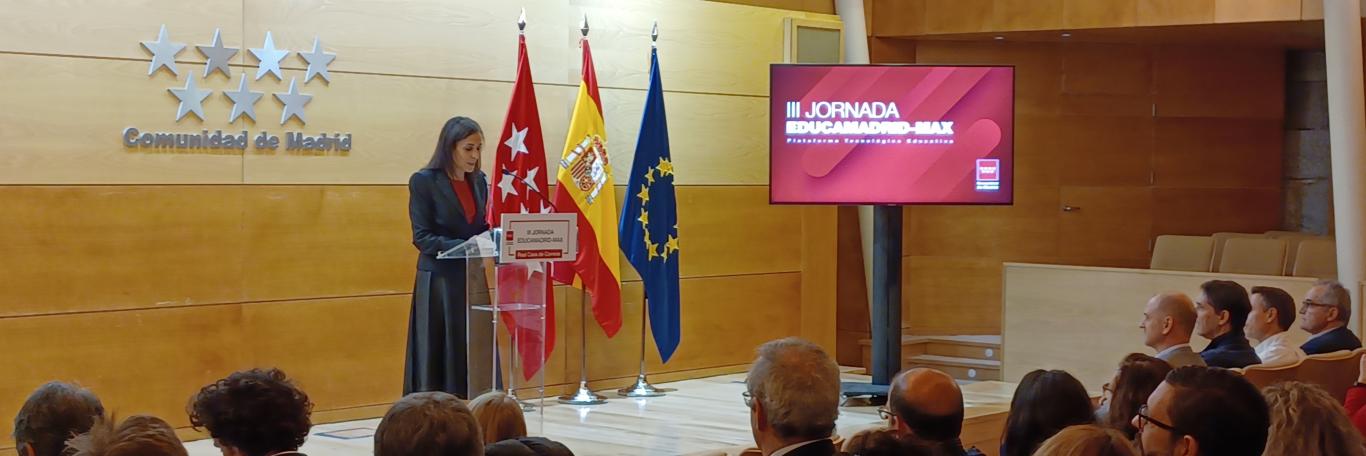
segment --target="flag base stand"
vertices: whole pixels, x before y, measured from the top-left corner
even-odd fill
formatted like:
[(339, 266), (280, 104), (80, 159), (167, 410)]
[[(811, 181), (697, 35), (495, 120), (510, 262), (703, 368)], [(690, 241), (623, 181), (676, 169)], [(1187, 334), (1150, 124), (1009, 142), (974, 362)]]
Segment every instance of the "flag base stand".
[(616, 392), (619, 396), (636, 398), (665, 396), (667, 392), (675, 391), (674, 389), (668, 388), (659, 388), (649, 383), (644, 374), (640, 374), (633, 385), (620, 389)]
[(595, 393), (588, 387), (587, 360), (587, 323), (588, 317), (587, 310), (590, 301), (587, 291), (583, 289), (581, 303), (581, 380), (577, 391), (573, 394), (558, 397), (558, 402), (562, 404), (584, 406), (600, 405), (608, 402), (606, 397)]

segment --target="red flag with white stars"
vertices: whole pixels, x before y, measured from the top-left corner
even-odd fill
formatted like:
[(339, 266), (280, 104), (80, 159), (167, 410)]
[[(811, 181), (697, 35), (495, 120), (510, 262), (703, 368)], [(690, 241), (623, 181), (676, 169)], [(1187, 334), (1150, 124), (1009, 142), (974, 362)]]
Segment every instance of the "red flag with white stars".
[[(492, 181), (493, 186), (487, 213), (490, 226), (500, 226), (503, 213), (549, 213), (553, 211), (547, 192), (547, 174), (544, 144), (531, 74), (525, 37), (519, 35), (518, 68), (512, 98), (502, 133), (499, 137), (494, 163)], [(545, 283), (545, 325), (542, 331), (538, 311), (513, 311), (502, 314), (509, 330), (516, 336), (525, 378), (529, 380), (538, 372), (553, 349), (555, 338), (555, 318), (553, 294), (553, 281), (547, 280), (547, 271), (537, 265), (529, 267), (510, 267), (506, 265), (498, 268), (499, 304), (520, 304), (530, 279), (537, 278)]]

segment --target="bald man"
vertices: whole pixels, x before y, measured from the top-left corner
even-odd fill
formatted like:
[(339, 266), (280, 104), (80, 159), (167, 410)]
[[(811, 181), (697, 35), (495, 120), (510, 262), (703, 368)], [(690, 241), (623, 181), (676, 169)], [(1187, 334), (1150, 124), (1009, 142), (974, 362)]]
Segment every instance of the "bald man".
[(1194, 302), (1187, 295), (1177, 292), (1165, 292), (1152, 297), (1146, 305), (1140, 327), (1144, 331), (1145, 344), (1157, 351), (1156, 357), (1165, 360), (1175, 368), (1187, 366), (1206, 366), (1204, 359), (1190, 348), (1190, 341), (1196, 325), (1197, 315)]
[(932, 454), (939, 456), (981, 456), (981, 452), (974, 448), (965, 451), (959, 441), (964, 417), (964, 404), (961, 390), (954, 378), (941, 371), (928, 368), (913, 368), (899, 374), (894, 378), (890, 388), (887, 408), (893, 428), (910, 441), (932, 449)]

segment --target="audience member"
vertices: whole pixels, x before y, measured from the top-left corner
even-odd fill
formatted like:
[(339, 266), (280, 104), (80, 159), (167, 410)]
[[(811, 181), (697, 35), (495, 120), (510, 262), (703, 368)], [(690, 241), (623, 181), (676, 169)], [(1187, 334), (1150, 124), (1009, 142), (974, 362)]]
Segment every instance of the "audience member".
[(435, 391), (412, 393), (402, 398), (391, 407), (382, 419), (376, 430), (374, 438), (374, 456), (483, 456), (484, 446), (479, 427), (473, 414), (459, 398), (449, 393)]
[(1300, 361), (1305, 354), (1288, 340), (1289, 331), (1293, 326), (1296, 314), (1293, 298), (1282, 289), (1262, 286), (1253, 286), (1250, 291), (1251, 311), (1247, 316), (1246, 331), (1248, 336), (1259, 341), (1255, 351), (1263, 366), (1270, 367), (1288, 366)]
[(1308, 355), (1327, 353), (1344, 350), (1354, 350), (1362, 347), (1361, 340), (1346, 327), (1351, 315), (1351, 298), (1349, 292), (1339, 282), (1332, 280), (1320, 280), (1309, 290), (1300, 310), (1302, 329), (1311, 334), (1310, 339), (1300, 347)]
[(1358, 371), (1359, 375), (1356, 384), (1348, 389), (1345, 403), (1345, 410), (1354, 425), (1362, 435), (1366, 436), (1366, 357), (1363, 357), (1360, 362)]
[(494, 391), (480, 395), (469, 403), (469, 407), (482, 432), (482, 441), (487, 442), (483, 453), (488, 456), (573, 456), (572, 452), (562, 444), (542, 437), (529, 437), (521, 404), (514, 398), (501, 391)]
[(1265, 400), (1256, 387), (1241, 376), (1226, 369), (1194, 367), (1175, 368), (1158, 387), (1135, 416), (1133, 425), (1138, 429), (1139, 450), (1146, 456), (1161, 455), (1227, 456), (1257, 456), (1263, 454), (1270, 422), (1268, 409)]
[(1319, 386), (1297, 381), (1288, 381), (1266, 387), (1263, 391), (1270, 413), (1270, 424), (1265, 453), (1270, 455), (1321, 456), (1364, 456), (1362, 437), (1354, 428), (1342, 405), (1326, 391)]
[(907, 456), (912, 455), (919, 456), (928, 454), (922, 449), (916, 448), (895, 428), (875, 428), (858, 432), (849, 438), (844, 444), (843, 453), (849, 456)]
[(1130, 422), (1137, 411), (1172, 369), (1168, 363), (1157, 358), (1137, 353), (1133, 353), (1126, 356), (1120, 364), (1112, 381), (1104, 386), (1107, 394), (1096, 414), (1099, 423), (1122, 432), (1128, 438), (1132, 440), (1138, 431)]
[(1139, 456), (1130, 439), (1115, 429), (1093, 425), (1077, 425), (1066, 428), (1044, 442), (1032, 456)]
[(225, 456), (267, 456), (302, 455), (297, 450), (305, 442), (311, 427), (310, 418), (313, 406), (307, 395), (290, 381), (284, 372), (277, 369), (253, 369), (237, 372), (204, 387), (191, 399), (188, 409), (190, 424), (196, 428), (205, 428)]
[(1156, 351), (1156, 357), (1166, 361), (1174, 367), (1181, 367), (1190, 365), (1205, 366), (1205, 360), (1191, 349), (1190, 342), (1197, 320), (1195, 305), (1187, 295), (1175, 292), (1169, 292), (1156, 295), (1149, 300), (1144, 311), (1144, 317), (1140, 324), (1140, 329), (1144, 330), (1145, 344)]
[(89, 432), (80, 435), (67, 442), (69, 448), (74, 451), (74, 456), (187, 456), (187, 451), (175, 433), (174, 429), (165, 421), (157, 417), (142, 415), (134, 415), (115, 426), (113, 418), (97, 418)]
[(1046, 440), (1068, 426), (1083, 424), (1094, 424), (1095, 418), (1091, 400), (1084, 386), (1072, 375), (1060, 370), (1035, 370), (1025, 375), (1014, 393), (1002, 438), (1002, 447), (1000, 452), (1001, 456), (1029, 456)]
[(790, 337), (765, 343), (757, 349), (757, 356), (746, 378), (745, 401), (750, 410), (751, 429), (762, 456), (828, 456), (838, 454), (831, 438), (839, 412), (840, 382), (838, 367), (819, 346), (798, 338)]
[(104, 408), (99, 399), (90, 391), (75, 385), (53, 381), (40, 386), (26, 400), (15, 417), (13, 435), (18, 456), (59, 456), (63, 454), (66, 441), (76, 435), (89, 431), (96, 418), (104, 414)]
[(892, 380), (886, 411), (894, 429), (911, 442), (934, 449), (936, 454), (959, 456), (981, 456), (981, 452), (974, 448), (965, 451), (960, 440), (960, 436), (964, 415), (964, 404), (961, 390), (955, 379), (942, 371), (928, 368), (913, 368), (899, 374)]
[(1261, 362), (1245, 336), (1244, 329), (1251, 306), (1247, 291), (1240, 285), (1235, 282), (1224, 280), (1210, 280), (1201, 284), (1201, 293), (1197, 301), (1197, 331), (1200, 336), (1211, 340), (1210, 344), (1200, 354), (1209, 367), (1240, 368)]

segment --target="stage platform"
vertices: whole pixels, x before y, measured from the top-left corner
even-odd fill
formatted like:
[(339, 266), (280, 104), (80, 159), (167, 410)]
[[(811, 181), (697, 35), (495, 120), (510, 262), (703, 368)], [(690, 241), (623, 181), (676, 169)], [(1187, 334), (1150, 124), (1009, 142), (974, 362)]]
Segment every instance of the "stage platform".
[[(754, 445), (749, 425), (749, 413), (742, 400), (744, 374), (732, 374), (658, 385), (678, 389), (660, 398), (636, 399), (612, 397), (607, 404), (590, 407), (561, 406), (548, 399), (544, 408), (527, 416), (531, 435), (541, 435), (562, 442), (579, 456), (733, 454)], [(964, 444), (977, 446), (990, 455), (995, 455), (1014, 385), (1000, 382), (979, 382), (964, 385), (967, 408), (964, 432)], [(371, 455), (373, 450), (372, 436), (379, 419), (317, 425), (301, 451), (309, 455), (354, 456)], [(846, 437), (861, 430), (881, 425), (875, 406), (842, 406), (837, 432)], [(222, 455), (209, 439), (186, 443), (190, 456), (215, 456)], [(843, 374), (846, 381), (868, 381), (865, 375)], [(544, 413), (544, 426), (538, 430), (536, 413)]]

